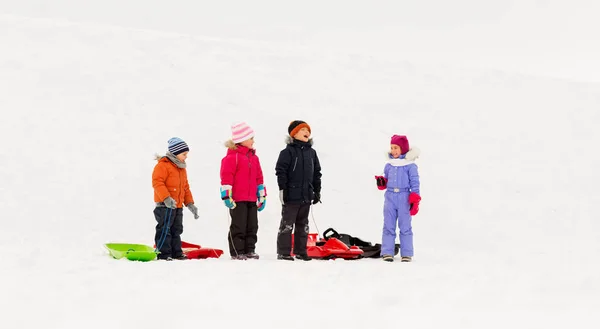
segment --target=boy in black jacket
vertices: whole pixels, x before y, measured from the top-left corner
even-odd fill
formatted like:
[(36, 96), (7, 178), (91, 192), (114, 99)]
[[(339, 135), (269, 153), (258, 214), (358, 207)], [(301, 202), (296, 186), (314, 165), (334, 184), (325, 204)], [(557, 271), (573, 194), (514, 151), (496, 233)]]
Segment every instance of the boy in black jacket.
[(307, 255), (306, 247), (309, 228), (309, 214), (311, 205), (320, 202), (321, 180), (321, 167), (316, 152), (312, 147), (311, 130), (309, 125), (303, 121), (297, 120), (290, 123), (288, 129), (287, 146), (280, 153), (276, 166), (276, 172), (282, 206), (282, 217), (277, 239), (277, 247), (278, 259), (289, 260), (295, 260), (291, 256), (291, 239), (292, 229), (294, 233), (294, 253), (297, 259), (301, 259), (307, 261), (312, 259)]

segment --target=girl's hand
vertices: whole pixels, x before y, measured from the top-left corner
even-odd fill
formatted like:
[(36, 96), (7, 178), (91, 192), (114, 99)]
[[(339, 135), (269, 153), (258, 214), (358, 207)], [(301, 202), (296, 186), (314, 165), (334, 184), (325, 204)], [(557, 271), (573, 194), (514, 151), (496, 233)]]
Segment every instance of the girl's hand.
[(410, 215), (413, 216), (417, 214), (419, 210), (419, 204), (421, 200), (421, 199), (420, 195), (414, 192), (412, 192), (409, 196), (410, 211)]
[(377, 186), (379, 190), (385, 190), (387, 187), (387, 179), (383, 176), (375, 176), (376, 182), (377, 182)]

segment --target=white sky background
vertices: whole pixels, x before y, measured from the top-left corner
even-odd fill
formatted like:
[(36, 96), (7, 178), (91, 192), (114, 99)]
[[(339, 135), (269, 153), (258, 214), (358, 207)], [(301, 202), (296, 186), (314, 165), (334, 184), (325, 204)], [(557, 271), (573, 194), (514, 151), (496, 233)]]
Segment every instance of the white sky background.
[[(564, 1), (550, 0), (508, 0), (406, 1), (304, 1), (295, 3), (284, 1), (195, 1), (189, 0), (170, 2), (154, 0), (108, 1), (43, 0), (20, 1), (0, 0), (0, 14), (53, 18), (173, 32), (208, 37), (246, 39), (283, 43), (287, 46), (318, 46), (325, 51), (348, 51), (369, 56), (374, 55), (425, 63), (437, 62), (460, 67), (481, 67), (546, 76), (600, 82), (600, 22), (600, 2), (591, 0)], [(120, 10), (115, 12), (115, 2)]]

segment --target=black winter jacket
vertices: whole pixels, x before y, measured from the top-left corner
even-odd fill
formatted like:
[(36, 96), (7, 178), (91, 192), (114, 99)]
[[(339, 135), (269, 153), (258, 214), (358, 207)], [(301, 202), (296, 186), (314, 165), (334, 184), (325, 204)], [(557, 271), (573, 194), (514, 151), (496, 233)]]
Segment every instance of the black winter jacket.
[(315, 194), (320, 196), (321, 186), (321, 166), (316, 152), (312, 147), (313, 141), (304, 142), (288, 137), (286, 148), (281, 151), (275, 168), (278, 182), (279, 190), (284, 190), (284, 202), (294, 204), (310, 204), (315, 198)]

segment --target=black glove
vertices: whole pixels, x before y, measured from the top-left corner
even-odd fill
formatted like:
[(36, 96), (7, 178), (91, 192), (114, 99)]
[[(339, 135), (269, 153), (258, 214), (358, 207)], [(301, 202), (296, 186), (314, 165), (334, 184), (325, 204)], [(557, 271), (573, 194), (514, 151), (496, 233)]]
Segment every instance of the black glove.
[(316, 192), (314, 195), (313, 203), (312, 204), (322, 203), (321, 201), (321, 197), (320, 192)]

